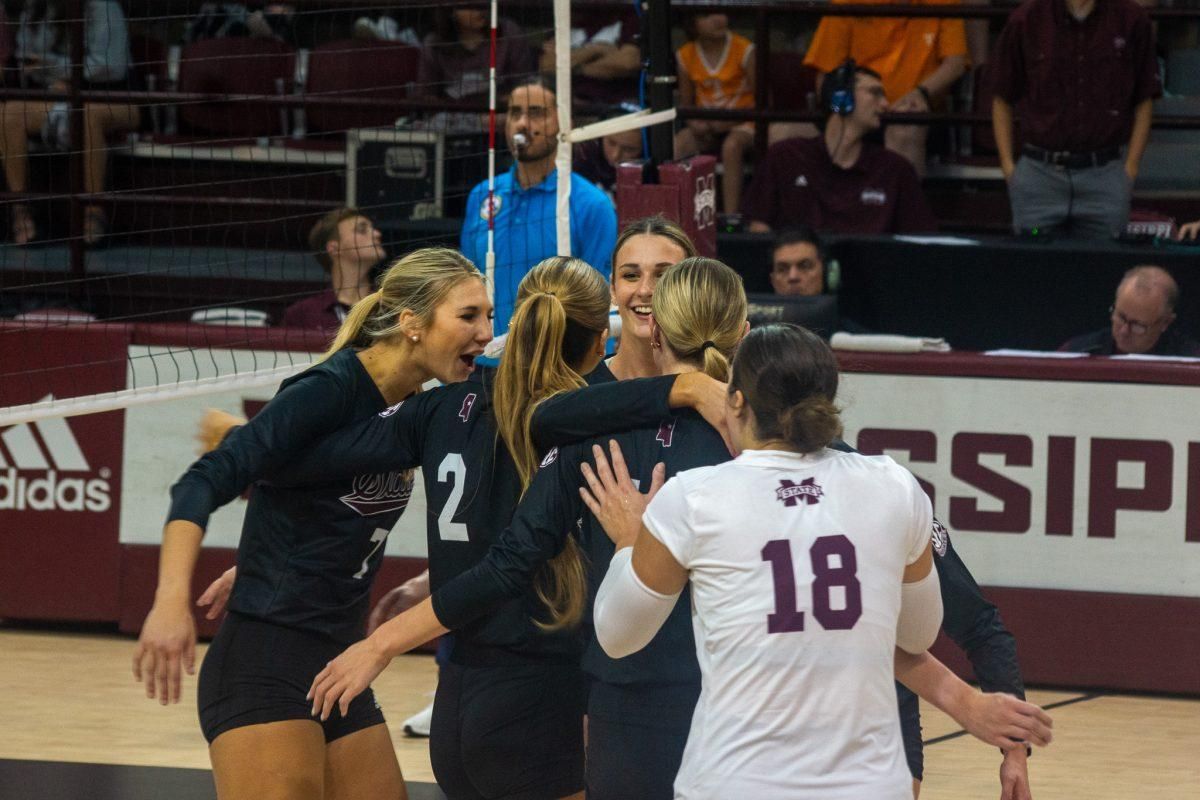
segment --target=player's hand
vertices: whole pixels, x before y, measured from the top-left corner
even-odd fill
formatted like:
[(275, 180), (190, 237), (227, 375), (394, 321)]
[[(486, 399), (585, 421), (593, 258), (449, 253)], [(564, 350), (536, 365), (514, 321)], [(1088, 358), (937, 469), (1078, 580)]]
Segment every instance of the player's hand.
[(190, 675), (195, 673), (195, 650), (196, 636), (194, 620), (186, 602), (164, 602), (156, 600), (142, 628), (132, 661), (133, 675), (136, 681), (144, 683), (147, 699), (158, 699), (161, 705), (180, 702), (181, 697), (182, 673), (183, 669)]
[(390, 662), (391, 658), (377, 647), (373, 637), (368, 637), (351, 646), (324, 668), (315, 678), (306, 699), (313, 701), (312, 715), (323, 721), (328, 719), (336, 705), (343, 717), (347, 716), (350, 702), (365, 690)]
[(1026, 743), (1042, 747), (1051, 743), (1053, 721), (1041, 708), (1008, 694), (975, 692), (968, 702), (964, 717), (958, 720), (968, 732), (983, 741), (1007, 751), (1016, 748), (1024, 748)]
[(642, 494), (633, 483), (619, 446), (615, 440), (610, 440), (611, 467), (602, 448), (593, 444), (593, 454), (596, 461), (595, 471), (585, 463), (580, 467), (588, 486), (579, 488), (581, 495), (586, 505), (600, 523), (617, 548), (634, 545), (642, 526), (642, 516), (649, 502), (665, 482), (665, 466), (657, 463), (653, 471), (651, 485), (647, 494)]
[(1000, 768), (1001, 794), (1001, 800), (1032, 800), (1028, 774), (1027, 753), (1023, 747), (1018, 747), (1006, 752)]
[(1200, 237), (1200, 220), (1182, 225), (1179, 229), (1177, 236), (1178, 240), (1193, 240)]
[(236, 577), (236, 566), (225, 571), (222, 575), (212, 582), (196, 601), (198, 607), (209, 607), (205, 615), (206, 619), (215, 620), (224, 612)]
[(429, 573), (426, 571), (389, 591), (374, 607), (369, 617), (366, 635), (370, 636), (377, 628), (430, 596)]
[(231, 429), (247, 423), (245, 418), (210, 408), (205, 413), (199, 422), (195, 438), (199, 443), (198, 455), (203, 455), (217, 448)]

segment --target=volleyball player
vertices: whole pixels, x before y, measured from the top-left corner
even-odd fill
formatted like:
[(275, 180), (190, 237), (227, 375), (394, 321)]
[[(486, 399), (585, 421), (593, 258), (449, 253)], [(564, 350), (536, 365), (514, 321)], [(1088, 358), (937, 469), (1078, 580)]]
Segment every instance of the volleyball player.
[[(941, 603), (929, 534), (933, 516), (928, 499), (912, 475), (885, 456), (863, 458), (827, 448), (842, 428), (834, 402), (839, 374), (833, 354), (820, 338), (796, 326), (768, 326), (749, 335), (739, 348), (730, 385), (730, 426), (740, 454), (735, 461), (678, 474), (649, 500), (637, 491), (614, 447), (614, 472), (598, 460), (599, 477), (584, 469), (592, 493), (584, 497), (618, 547), (595, 602), (595, 635), (608, 654), (620, 660), (645, 648), (673, 612), (690, 576), (698, 658), (704, 682), (675, 789), (675, 798), (904, 798), (911, 797), (892, 685), (893, 657), (898, 674), (932, 643), (940, 627)], [(1049, 718), (1039, 712), (998, 732), (1007, 738), (1049, 742)]]
[[(368, 692), (336, 719), (314, 722), (305, 701), (306, 685), (328, 659), (361, 636), (372, 581), (382, 559), (384, 539), (405, 508), (412, 488), (411, 472), (390, 470), (330, 481), (300, 491), (258, 482), (249, 500), (238, 550), (239, 572), (226, 617), (204, 660), (198, 692), (201, 727), (208, 743), (218, 793), (222, 800), (260, 797), (397, 798), (407, 794), (381, 710)], [(275, 467), (293, 458), (324, 433), (374, 414), (416, 392), (431, 377), (450, 382), (466, 379), (491, 336), (490, 305), (480, 273), (455, 250), (431, 248), (409, 254), (387, 269), (379, 290), (355, 304), (321, 363), (284, 382), (276, 395), (251, 422), (233, 431), (216, 450), (194, 463), (174, 487), (160, 558), (158, 588), (133, 658), (134, 677), (145, 684), (147, 696), (166, 704), (180, 700), (182, 670), (193, 671), (195, 631), (188, 599), (191, 577), (209, 515)]]
[[(616, 663), (592, 642), (585, 657), (585, 667), (595, 681), (589, 708), (588, 771), (589, 797), (669, 797), (699, 690), (699, 675), (685, 598), (650, 652)], [(425, 602), (379, 629), (372, 645), (341, 658), (315, 684), (318, 700), (344, 702), (366, 683), (354, 671), (394, 652), (402, 652), (446, 630), (461, 627), (506, 595), (523, 591), (533, 570), (548, 554), (558, 551), (564, 536), (584, 510), (576, 490), (581, 482), (578, 463), (587, 453), (575, 446), (560, 449), (557, 459), (548, 459), (535, 478), (512, 525), (484, 561), (435, 593), (432, 602)], [(745, 327), (745, 300), (737, 275), (714, 261), (691, 259), (689, 280), (663, 281), (653, 299), (655, 319), (665, 321), (662, 335), (694, 348), (676, 366), (681, 371), (694, 370), (703, 362), (719, 373), (715, 347), (704, 347), (709, 340), (729, 354)], [(718, 434), (685, 413), (647, 428), (617, 437), (628, 450), (637, 443), (643, 481), (649, 482), (652, 465), (663, 459), (670, 470), (722, 462), (730, 458)], [(613, 547), (585, 513), (581, 539), (588, 554), (590, 583), (600, 583)], [(584, 393), (594, 395), (629, 384), (588, 388)], [(366, 663), (354, 664), (360, 655)]]
[[(599, 273), (577, 259), (552, 258), (534, 268), (521, 283), (518, 306), (498, 370), (471, 381), (423, 393), (378, 416), (326, 438), (274, 475), (279, 482), (300, 483), (317, 477), (422, 466), (427, 494), (430, 576), (434, 588), (472, 566), (506, 524), (539, 460), (531, 432), (537, 401), (556, 392), (584, 385), (580, 374), (591, 371), (604, 356), (610, 290)], [(431, 761), (439, 784), (449, 797), (561, 797), (582, 790), (582, 688), (577, 634), (566, 623), (581, 616), (585, 594), (578, 554), (569, 546), (551, 564), (544, 583), (457, 633), (448, 666), (439, 680), (431, 736)], [(637, 402), (645, 408), (581, 415), (591, 431), (612, 430), (625, 423), (627, 411), (651, 420), (664, 414), (670, 397), (642, 392)], [(328, 708), (320, 710), (322, 719), (337, 719)], [(553, 598), (548, 613), (540, 597)]]

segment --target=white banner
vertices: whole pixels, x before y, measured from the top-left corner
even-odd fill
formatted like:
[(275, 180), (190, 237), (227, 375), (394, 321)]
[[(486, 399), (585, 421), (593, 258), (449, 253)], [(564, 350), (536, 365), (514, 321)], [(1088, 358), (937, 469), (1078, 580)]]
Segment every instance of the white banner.
[(841, 393), (848, 442), (868, 451), (880, 447), (933, 488), (935, 512), (951, 531), (952, 542), (982, 585), (1200, 597), (1200, 396), (1196, 388), (1154, 385), (888, 375), (844, 373)]
[[(249, 415), (248, 406), (267, 401), (277, 390), (273, 388), (214, 394), (134, 407), (126, 411), (124, 454), (124, 479), (121, 500), (120, 543), (158, 545), (169, 504), (169, 488), (197, 457), (195, 436), (199, 420), (208, 407), (239, 415)], [(130, 348), (129, 386), (148, 385), (166, 375), (170, 381), (203, 378), (308, 360), (312, 357), (306, 353), (236, 350), (183, 351), (179, 348), (135, 346)], [(425, 557), (425, 493), (419, 471), (408, 507), (387, 539), (386, 555)], [(239, 498), (212, 515), (205, 539), (205, 547), (237, 548), (247, 501)]]

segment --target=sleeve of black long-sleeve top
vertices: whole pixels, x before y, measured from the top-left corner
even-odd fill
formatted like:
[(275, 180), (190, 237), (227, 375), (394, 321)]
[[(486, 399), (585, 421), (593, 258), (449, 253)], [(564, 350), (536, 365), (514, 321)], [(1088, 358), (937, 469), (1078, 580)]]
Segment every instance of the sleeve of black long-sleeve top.
[(432, 409), (439, 400), (436, 390), (415, 395), (399, 405), (330, 433), (267, 475), (272, 484), (286, 486), (304, 485), (420, 466), (424, 435)]
[(316, 370), (299, 377), (274, 396), (253, 419), (231, 431), (217, 448), (196, 461), (171, 488), (171, 505), (167, 521), (186, 520), (205, 528), (211, 513), (235, 498), (256, 480), (278, 469), (303, 452), (328, 431), (329, 421), (342, 418), (349, 395), (348, 389), (331, 372)]
[(1005, 626), (997, 608), (983, 596), (975, 580), (952, 546), (947, 535), (945, 555), (935, 554), (935, 564), (938, 571), (944, 608), (943, 630), (964, 652), (971, 662), (976, 678), (984, 692), (1007, 692), (1024, 699), (1024, 687), (1018, 663), (1015, 639)]
[(582, 480), (579, 466), (582, 452), (581, 446), (570, 446), (559, 451), (552, 462), (540, 467), (509, 525), (492, 545), (483, 559), (469, 570), (457, 576), (434, 592), (431, 598), (435, 614), (442, 625), (451, 630), (460, 628), (488, 612), (503, 600), (519, 596), (530, 585), (532, 573), (542, 564), (559, 553), (584, 509), (579, 493)]
[(558, 394), (540, 403), (532, 417), (532, 433), (535, 446), (542, 451), (564, 444), (636, 428), (653, 426), (670, 414), (669, 396), (677, 376), (670, 375), (604, 383)]

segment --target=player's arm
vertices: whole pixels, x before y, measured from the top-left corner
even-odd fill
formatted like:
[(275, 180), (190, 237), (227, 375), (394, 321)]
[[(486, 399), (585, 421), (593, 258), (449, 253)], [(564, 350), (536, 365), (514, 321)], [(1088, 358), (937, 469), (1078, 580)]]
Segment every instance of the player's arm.
[(351, 478), (359, 475), (414, 468), (420, 464), (424, 432), (432, 420), (442, 389), (417, 394), (399, 405), (326, 435), (271, 472), (268, 476), (274, 485), (291, 486)]
[(171, 489), (172, 503), (164, 530), (155, 600), (143, 626), (133, 659), (134, 678), (145, 684), (147, 697), (165, 704), (180, 701), (182, 672), (185, 668), (190, 674), (194, 668), (195, 627), (190, 606), (191, 581), (210, 513), (239, 495), (244, 488), (290, 457), (323, 431), (329, 420), (341, 416), (347, 395), (336, 379), (324, 372), (314, 372), (295, 380), (278, 393), (252, 421), (232, 429), (216, 448), (194, 463)]
[(897, 626), (896, 645), (909, 653), (921, 653), (933, 644), (940, 629), (943, 615), (942, 603), (937, 571), (933, 567), (932, 544), (927, 542), (920, 556), (905, 568), (901, 593), (901, 606)]
[(544, 450), (570, 442), (594, 438), (631, 429), (656, 425), (674, 409), (693, 408), (715, 427), (723, 426), (727, 385), (701, 373), (687, 373), (681, 375), (634, 379), (604, 383), (558, 394), (540, 403), (534, 413), (532, 420), (533, 439), (538, 448)]
[(897, 647), (895, 651), (895, 677), (921, 697), (954, 718), (965, 730), (985, 742), (1006, 750), (1017, 748), (1024, 749), (1025, 743), (1046, 747), (1052, 740), (1052, 719), (1039, 707), (1006, 694), (985, 694), (968, 685), (951, 672), (945, 665), (926, 652), (914, 654)]
[(530, 587), (535, 570), (559, 553), (583, 512), (583, 503), (576, 491), (581, 482), (579, 467), (583, 452), (578, 446), (563, 447), (551, 462), (540, 467), (516, 511), (511, 522), (476, 565), (452, 579), (435, 591), (431, 599), (433, 611), (439, 623), (448, 629), (460, 628), (492, 610), (505, 601), (523, 594)]
[[(395, 656), (462, 625), (489, 611), (495, 605), (527, 587), (535, 569), (559, 551), (578, 515), (578, 511), (568, 511), (575, 496), (574, 485), (565, 493), (557, 486), (552, 463), (540, 469), (521, 504), (512, 525), (489, 550), (483, 561), (440, 588), (429, 598), (381, 625), (369, 636), (347, 649), (315, 677), (308, 696), (313, 703), (313, 713), (325, 720), (336, 706), (345, 716), (350, 702), (370, 684)], [(554, 508), (548, 511), (541, 506), (551, 502)], [(555, 495), (563, 502), (553, 503)]]

